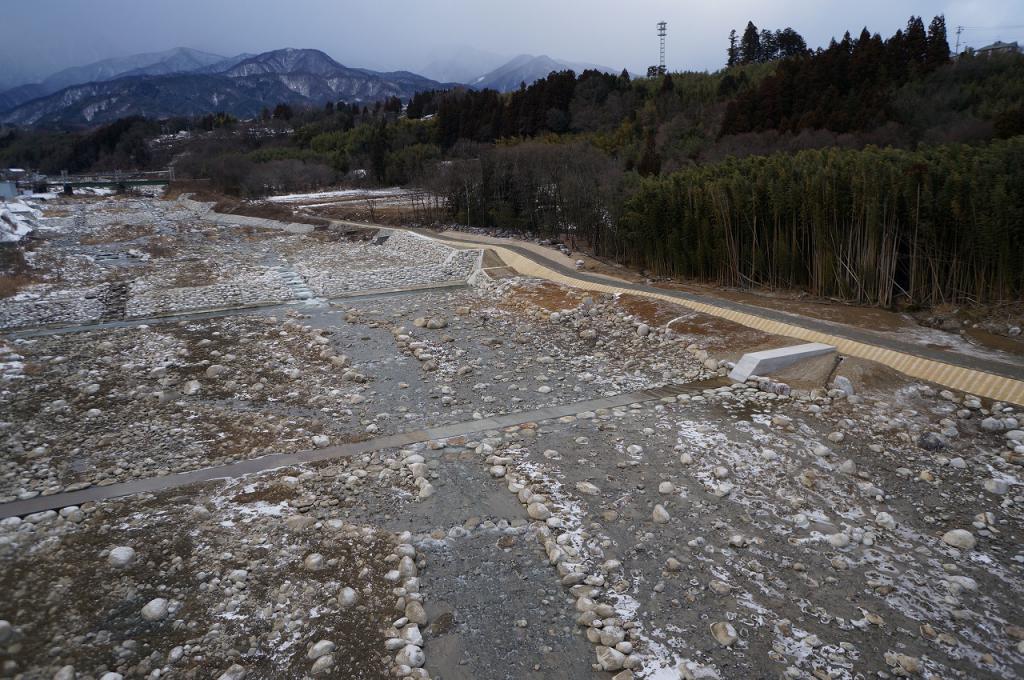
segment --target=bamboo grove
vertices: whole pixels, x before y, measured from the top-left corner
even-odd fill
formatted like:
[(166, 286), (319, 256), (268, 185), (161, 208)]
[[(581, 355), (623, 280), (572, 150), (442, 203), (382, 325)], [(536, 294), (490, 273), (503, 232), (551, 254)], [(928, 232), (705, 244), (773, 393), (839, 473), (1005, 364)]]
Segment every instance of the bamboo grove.
[(810, 150), (791, 155), (753, 157), (697, 167), (665, 177), (646, 179), (623, 203), (620, 216), (600, 240), (605, 254), (662, 275), (682, 276), (729, 285), (799, 288), (814, 294), (891, 307), (898, 300), (911, 305), (1019, 299), (1024, 291), (1024, 136), (983, 146), (947, 145), (911, 151), (871, 148), (860, 150)]
[(572, 243), (656, 276), (674, 276), (727, 286), (799, 289), (815, 295), (884, 306), (931, 306), (943, 303), (985, 303), (1022, 298), (1024, 285), (1024, 135), (983, 145), (950, 144), (907, 150), (871, 147), (858, 150), (833, 148), (732, 159), (646, 179), (621, 172), (588, 145), (521, 144), (493, 150), (478, 161), (451, 164), (435, 186), (460, 222), (539, 236), (568, 237)]

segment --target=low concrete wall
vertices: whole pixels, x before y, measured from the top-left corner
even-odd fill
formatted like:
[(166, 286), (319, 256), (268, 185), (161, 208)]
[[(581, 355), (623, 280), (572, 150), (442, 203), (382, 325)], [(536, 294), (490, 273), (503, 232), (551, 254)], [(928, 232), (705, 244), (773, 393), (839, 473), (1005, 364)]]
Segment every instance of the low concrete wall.
[(314, 225), (302, 223), (289, 223), (263, 218), (258, 218), (244, 215), (228, 214), (210, 211), (203, 217), (208, 221), (227, 226), (248, 226), (256, 228), (275, 229), (297, 234), (305, 234), (314, 230)]
[(804, 360), (836, 352), (835, 346), (819, 343), (807, 343), (803, 344), (744, 354), (729, 375), (730, 380), (743, 383), (752, 375), (767, 376), (774, 372)]
[(211, 211), (214, 204), (196, 201), (190, 198), (188, 194), (181, 194), (176, 200), (179, 204), (203, 214)]
[(314, 230), (314, 225), (302, 223), (284, 222), (265, 218), (261, 218), (242, 215), (214, 212), (213, 204), (195, 201), (183, 195), (177, 199), (179, 203), (199, 212), (203, 219), (224, 226), (247, 226), (257, 228), (282, 230), (291, 233), (301, 234), (308, 233)]

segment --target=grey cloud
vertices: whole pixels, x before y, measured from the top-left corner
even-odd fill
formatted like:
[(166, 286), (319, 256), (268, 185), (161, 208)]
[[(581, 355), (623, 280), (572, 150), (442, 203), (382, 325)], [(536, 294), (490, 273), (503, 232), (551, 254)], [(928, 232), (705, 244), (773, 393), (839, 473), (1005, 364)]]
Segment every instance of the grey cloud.
[(0, 73), (9, 77), (27, 74), (38, 78), (59, 69), (109, 57), (185, 46), (222, 54), (263, 51), (287, 46), (320, 48), (345, 64), (370, 68), (418, 70), (444, 47), (463, 46), (509, 56), (531, 53), (641, 72), (658, 57), (655, 23), (663, 18), (669, 25), (667, 55), (670, 69), (717, 69), (723, 64), (728, 30), (741, 30), (748, 20), (769, 28), (792, 26), (813, 46), (826, 44), (831, 37), (866, 27), (887, 36), (904, 24), (911, 13), (926, 17), (945, 12), (951, 32), (956, 25), (968, 26), (964, 41), (977, 46), (995, 39), (1021, 39), (1024, 29), (1003, 27), (1024, 25), (1024, 4), (1016, 0), (948, 0), (944, 3), (915, 0), (864, 1), (808, 0), (701, 2), (689, 0), (648, 0), (628, 3), (621, 0), (419, 0), (377, 0), (373, 1), (319, 0), (39, 0), (29, 3), (6, 3), (0, 35)]

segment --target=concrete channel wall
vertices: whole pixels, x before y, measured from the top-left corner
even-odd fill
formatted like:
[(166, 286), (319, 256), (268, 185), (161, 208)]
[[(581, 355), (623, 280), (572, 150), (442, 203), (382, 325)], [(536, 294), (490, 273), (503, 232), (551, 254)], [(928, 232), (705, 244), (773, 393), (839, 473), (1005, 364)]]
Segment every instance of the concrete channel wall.
[(247, 226), (257, 228), (273, 229), (286, 231), (290, 233), (303, 234), (313, 231), (315, 226), (310, 224), (285, 222), (264, 218), (217, 212), (213, 210), (213, 204), (196, 201), (184, 195), (176, 199), (179, 203), (200, 213), (205, 220), (224, 226)]

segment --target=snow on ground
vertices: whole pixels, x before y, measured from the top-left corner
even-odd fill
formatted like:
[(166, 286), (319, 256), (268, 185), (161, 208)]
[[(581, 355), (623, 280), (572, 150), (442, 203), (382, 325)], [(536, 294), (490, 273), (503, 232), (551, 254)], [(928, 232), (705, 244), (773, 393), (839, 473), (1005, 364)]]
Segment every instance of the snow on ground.
[(923, 346), (946, 349), (963, 354), (985, 358), (1012, 364), (1019, 362), (1019, 357), (1009, 353), (994, 348), (982, 346), (971, 341), (959, 333), (929, 327), (914, 323), (896, 332), (886, 331), (879, 332), (897, 340), (910, 340)]
[(392, 198), (405, 196), (418, 193), (401, 187), (393, 187), (381, 189), (351, 189), (312, 193), (283, 195), (267, 198), (268, 201), (278, 203), (297, 203), (320, 200), (341, 200), (371, 198)]
[[(122, 197), (103, 201), (62, 199), (41, 224), (61, 225), (60, 238), (41, 238), (25, 259), (44, 278), (39, 305), (5, 302), (10, 326), (108, 318), (110, 326), (0, 341), (0, 503), (357, 441), (364, 453), (284, 467), (231, 479), (67, 507), (0, 520), (0, 675), (27, 677), (406, 677), (632, 677), (644, 680), (764, 678), (1024, 678), (1022, 476), (1021, 409), (900, 380), (859, 380), (854, 394), (827, 389), (828, 369), (786, 395), (721, 380), (728, 367), (708, 352), (761, 346), (770, 338), (690, 316), (670, 330), (660, 323), (680, 312), (639, 306), (628, 296), (595, 295), (523, 279), (364, 297), (205, 316), (190, 312), (245, 300), (265, 273), (278, 272), (291, 302), (295, 281), (318, 294), (330, 285), (349, 293), (443, 281), (473, 255), (396, 232), (381, 245), (333, 234), (246, 230), (215, 225), (175, 202)], [(160, 321), (131, 321), (139, 292), (190, 291), (154, 311), (186, 314)], [(599, 409), (589, 400), (661, 384), (677, 386), (681, 394)], [(464, 435), (418, 442), (431, 427), (458, 423)], [(417, 432), (409, 448), (395, 449), (377, 437)], [(514, 414), (519, 424), (493, 429), (482, 419)], [(559, 418), (531, 410), (576, 405)], [(155, 244), (148, 261), (127, 254)]]
[(35, 220), (42, 217), (41, 211), (31, 205), (20, 200), (0, 204), (0, 243), (11, 243), (19, 241), (36, 229)]

